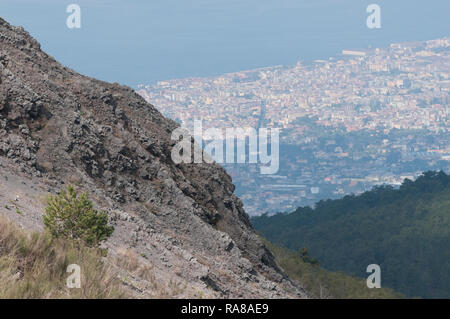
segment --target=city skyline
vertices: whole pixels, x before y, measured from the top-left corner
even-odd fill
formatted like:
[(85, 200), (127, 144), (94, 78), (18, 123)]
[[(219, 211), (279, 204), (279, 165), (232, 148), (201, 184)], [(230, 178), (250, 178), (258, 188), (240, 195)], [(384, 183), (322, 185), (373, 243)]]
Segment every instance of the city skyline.
[(195, 119), (203, 119), (205, 128), (246, 127), (280, 128), (280, 173), (276, 176), (259, 176), (255, 165), (224, 164), (237, 186), (237, 190), (250, 214), (257, 214), (295, 209), (299, 205), (311, 205), (321, 199), (362, 192), (378, 184), (400, 184), (404, 178), (412, 179), (428, 168), (447, 169), (450, 157), (449, 140), (449, 122), (450, 58), (448, 53), (449, 37), (434, 40), (391, 44), (388, 48), (376, 48), (369, 50), (343, 50), (343, 54), (324, 60), (318, 60), (310, 64), (298, 63), (294, 67), (277, 66), (225, 74), (218, 77), (190, 78), (161, 81), (154, 85), (140, 85), (138, 92), (164, 114), (190, 128)]

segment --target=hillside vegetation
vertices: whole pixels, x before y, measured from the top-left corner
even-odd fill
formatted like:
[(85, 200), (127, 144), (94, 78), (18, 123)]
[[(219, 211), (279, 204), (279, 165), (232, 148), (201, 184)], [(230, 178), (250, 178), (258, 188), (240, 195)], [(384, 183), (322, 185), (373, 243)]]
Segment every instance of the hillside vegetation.
[(366, 268), (369, 264), (378, 264), (381, 268), (382, 287), (390, 287), (410, 297), (441, 298), (450, 298), (450, 176), (442, 172), (426, 172), (415, 181), (405, 180), (399, 189), (388, 186), (380, 186), (358, 196), (351, 195), (338, 200), (319, 201), (315, 208), (301, 207), (291, 214), (278, 214), (273, 216), (263, 215), (252, 220), (255, 227), (263, 236), (273, 243), (295, 250), (306, 247), (311, 255), (319, 260), (324, 268), (360, 277), (367, 277)]
[(288, 275), (291, 279), (300, 284), (307, 290), (311, 298), (322, 299), (394, 299), (405, 298), (402, 294), (398, 293), (391, 289), (386, 288), (376, 289), (368, 289), (365, 278), (360, 278), (349, 276), (341, 272), (332, 272), (324, 269), (313, 259), (307, 258), (299, 252), (294, 252), (282, 247), (266, 242), (267, 245), (276, 258), (278, 263)]

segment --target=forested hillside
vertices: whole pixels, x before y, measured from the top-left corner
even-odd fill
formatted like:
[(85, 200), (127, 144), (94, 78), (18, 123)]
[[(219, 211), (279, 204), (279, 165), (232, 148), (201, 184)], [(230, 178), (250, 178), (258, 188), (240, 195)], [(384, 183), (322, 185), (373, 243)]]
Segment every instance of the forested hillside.
[(366, 267), (370, 264), (378, 264), (381, 268), (382, 287), (390, 287), (410, 297), (440, 298), (450, 298), (450, 176), (442, 172), (426, 172), (415, 181), (405, 180), (398, 190), (388, 186), (381, 186), (357, 196), (351, 195), (338, 200), (319, 201), (314, 208), (302, 207), (289, 214), (278, 214), (273, 216), (263, 215), (252, 220), (255, 227), (269, 241), (294, 250), (306, 247), (311, 255), (319, 260), (324, 268), (334, 271), (343, 271), (348, 274), (367, 278)]
[(347, 275), (342, 272), (333, 272), (323, 269), (318, 261), (308, 255), (307, 250), (303, 249), (296, 252), (287, 249), (270, 243), (266, 241), (266, 245), (274, 255), (278, 263), (293, 281), (303, 285), (310, 295), (311, 298), (322, 299), (396, 299), (405, 298), (402, 294), (398, 293), (393, 290), (388, 288), (374, 289), (368, 289), (366, 282), (366, 278), (359, 278)]

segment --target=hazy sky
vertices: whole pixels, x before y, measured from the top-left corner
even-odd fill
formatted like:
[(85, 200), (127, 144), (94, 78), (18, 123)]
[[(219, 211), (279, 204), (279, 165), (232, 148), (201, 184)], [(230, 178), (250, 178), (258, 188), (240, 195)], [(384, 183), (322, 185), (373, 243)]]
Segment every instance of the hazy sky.
[[(369, 46), (385, 46), (392, 42), (430, 39), (450, 35), (450, 1), (446, 0), (277, 0), (64, 0), (0, 0), (0, 15), (14, 25), (22, 25), (41, 42), (43, 49), (63, 63), (79, 72), (105, 80), (134, 86), (140, 83), (149, 83), (159, 80), (192, 76), (206, 76), (259, 67), (283, 64), (290, 65), (300, 60), (309, 61), (334, 55), (346, 48), (365, 48)], [(366, 25), (366, 7), (374, 2), (381, 6), (382, 28), (378, 30), (369, 30)], [(68, 29), (66, 25), (66, 7), (74, 2), (81, 6), (82, 29)]]

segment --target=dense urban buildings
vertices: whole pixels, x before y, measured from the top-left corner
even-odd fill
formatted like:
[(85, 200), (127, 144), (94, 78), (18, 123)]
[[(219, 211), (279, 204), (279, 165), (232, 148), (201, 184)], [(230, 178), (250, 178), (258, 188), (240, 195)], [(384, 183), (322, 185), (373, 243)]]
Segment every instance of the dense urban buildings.
[(192, 78), (163, 81), (153, 85), (139, 85), (139, 92), (146, 100), (157, 106), (162, 113), (191, 129), (195, 119), (202, 119), (204, 128), (252, 127), (281, 128), (280, 169), (276, 175), (261, 175), (257, 164), (226, 164), (248, 213), (254, 215), (266, 212), (289, 211), (300, 205), (311, 205), (320, 199), (340, 197), (346, 194), (362, 192), (378, 184), (398, 184), (405, 178), (413, 178), (425, 170), (432, 169), (450, 170), (449, 106), (450, 102), (450, 37), (422, 42), (396, 43), (389, 47), (364, 50), (344, 50), (341, 56), (315, 61), (311, 66), (299, 62), (293, 67), (278, 66), (227, 74), (208, 78)]

